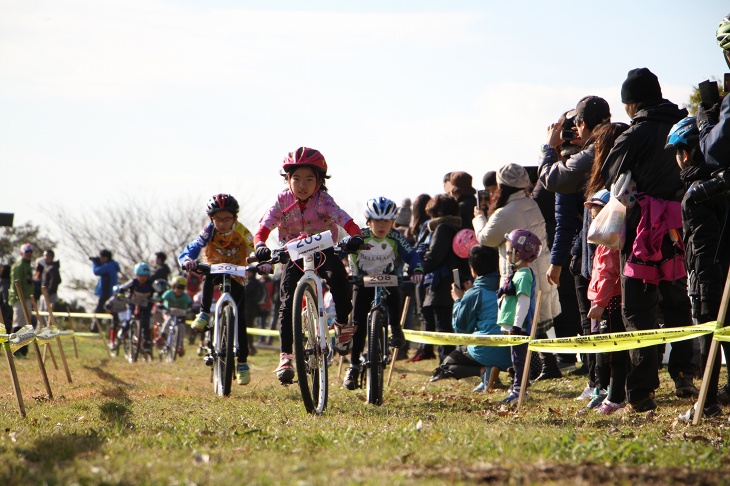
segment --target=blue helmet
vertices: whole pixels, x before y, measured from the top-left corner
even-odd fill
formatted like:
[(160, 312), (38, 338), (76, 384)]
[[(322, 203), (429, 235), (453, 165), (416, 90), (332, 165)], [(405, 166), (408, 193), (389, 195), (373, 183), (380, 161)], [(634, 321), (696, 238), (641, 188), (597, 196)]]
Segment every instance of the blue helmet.
[(373, 198), (368, 200), (365, 215), (368, 220), (395, 220), (397, 213), (397, 205), (391, 200), (381, 196), (382, 197)]
[(151, 270), (149, 265), (145, 262), (141, 262), (136, 264), (134, 268), (134, 272), (136, 275), (143, 276), (148, 276), (151, 274)]
[(671, 129), (668, 135), (665, 149), (677, 148), (682, 146), (690, 148), (698, 146), (700, 134), (697, 126), (695, 117), (690, 116), (684, 118), (675, 124)]

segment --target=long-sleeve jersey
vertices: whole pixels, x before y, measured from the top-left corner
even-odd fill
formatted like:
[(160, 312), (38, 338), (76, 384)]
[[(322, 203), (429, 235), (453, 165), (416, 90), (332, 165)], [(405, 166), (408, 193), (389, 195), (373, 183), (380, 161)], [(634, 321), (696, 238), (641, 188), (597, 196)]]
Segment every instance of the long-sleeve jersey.
[(149, 278), (144, 284), (135, 278), (119, 287), (119, 292), (124, 292), (128, 290), (131, 292), (130, 301), (131, 305), (139, 305), (142, 309), (147, 311), (151, 310), (153, 302), (152, 295), (153, 297), (154, 290), (152, 286), (152, 282)]
[(230, 231), (225, 233), (218, 232), (211, 221), (201, 232), (198, 237), (186, 246), (177, 259), (182, 267), (186, 261), (194, 260), (198, 258), (202, 252), (203, 261), (208, 264), (227, 263), (238, 265), (246, 265), (246, 259), (253, 250), (253, 237), (249, 230), (240, 222), (236, 222)]
[(399, 256), (408, 264), (411, 271), (423, 271), (421, 258), (398, 230), (393, 229), (382, 239), (375, 238), (370, 228), (362, 228), (362, 235), (365, 243), (372, 246), (367, 250), (360, 250), (355, 254), (350, 255), (350, 265), (352, 273), (358, 275), (370, 275), (386, 273), (392, 273), (395, 269), (395, 263)]
[(298, 201), (291, 190), (287, 189), (278, 195), (276, 203), (268, 209), (260, 221), (260, 226), (255, 238), (255, 244), (265, 242), (272, 230), (278, 228), (279, 243), (283, 244), (304, 234), (311, 235), (331, 230), (334, 241), (338, 241), (338, 225), (343, 227), (351, 235), (360, 235), (360, 230), (349, 215), (337, 205), (333, 198), (324, 190), (317, 190), (307, 202)]

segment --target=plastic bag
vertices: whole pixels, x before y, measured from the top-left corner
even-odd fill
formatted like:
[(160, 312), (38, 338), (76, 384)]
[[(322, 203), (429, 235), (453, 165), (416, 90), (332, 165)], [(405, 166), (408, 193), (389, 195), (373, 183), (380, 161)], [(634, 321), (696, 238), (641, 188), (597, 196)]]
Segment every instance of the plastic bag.
[(616, 197), (611, 197), (606, 205), (591, 223), (588, 230), (587, 241), (591, 243), (603, 245), (609, 248), (620, 250), (623, 246), (625, 241), (625, 222), (626, 208)]

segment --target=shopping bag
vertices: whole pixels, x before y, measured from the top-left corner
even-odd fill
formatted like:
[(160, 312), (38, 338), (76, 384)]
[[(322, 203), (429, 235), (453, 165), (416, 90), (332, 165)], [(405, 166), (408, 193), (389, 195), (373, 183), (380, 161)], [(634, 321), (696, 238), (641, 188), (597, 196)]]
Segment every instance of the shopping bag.
[(591, 243), (598, 244), (614, 249), (621, 249), (625, 241), (625, 223), (626, 207), (616, 198), (611, 196), (608, 203), (606, 205), (591, 223), (588, 232), (587, 241)]

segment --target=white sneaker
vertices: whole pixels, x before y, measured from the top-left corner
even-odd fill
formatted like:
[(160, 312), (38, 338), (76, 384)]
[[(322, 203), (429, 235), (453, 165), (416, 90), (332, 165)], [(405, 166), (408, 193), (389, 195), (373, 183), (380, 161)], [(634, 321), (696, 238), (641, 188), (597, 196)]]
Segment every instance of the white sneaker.
[(594, 389), (589, 386), (586, 386), (586, 387), (581, 394), (581, 395), (575, 398), (576, 401), (588, 400), (592, 397), (593, 391)]

